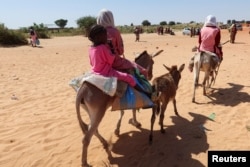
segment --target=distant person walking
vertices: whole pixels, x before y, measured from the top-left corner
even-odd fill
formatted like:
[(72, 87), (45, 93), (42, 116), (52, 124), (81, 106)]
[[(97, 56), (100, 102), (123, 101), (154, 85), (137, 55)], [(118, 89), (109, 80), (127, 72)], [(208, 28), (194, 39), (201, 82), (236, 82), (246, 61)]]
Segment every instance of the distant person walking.
[(191, 27), (190, 32), (190, 37), (196, 36), (195, 35), (195, 28), (193, 27)]
[(230, 43), (234, 43), (235, 41), (235, 39), (237, 31), (236, 24), (232, 24), (230, 28), (229, 27), (230, 35)]
[(139, 27), (135, 27), (134, 34), (136, 35), (136, 39), (135, 42), (139, 42), (140, 36), (140, 28)]
[(30, 30), (30, 35), (31, 43), (32, 47), (36, 47), (37, 34), (36, 33), (34, 29), (32, 27)]

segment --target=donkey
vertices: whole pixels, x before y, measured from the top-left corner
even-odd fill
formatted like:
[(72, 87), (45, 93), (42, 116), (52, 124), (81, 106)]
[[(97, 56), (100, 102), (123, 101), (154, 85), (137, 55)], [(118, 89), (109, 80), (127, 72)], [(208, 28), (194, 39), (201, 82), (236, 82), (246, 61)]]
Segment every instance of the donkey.
[[(76, 102), (76, 112), (78, 120), (80, 126), (84, 136), (82, 142), (83, 146), (82, 147), (82, 166), (85, 167), (90, 167), (90, 166), (87, 161), (88, 146), (89, 146), (92, 136), (94, 135), (100, 140), (109, 156), (110, 157), (111, 156), (110, 152), (108, 148), (108, 142), (100, 135), (98, 131), (98, 127), (104, 116), (107, 109), (112, 106), (112, 104), (114, 101), (116, 97), (114, 96), (110, 96), (106, 94), (95, 86), (87, 82), (83, 82), (77, 93)], [(152, 69), (153, 61), (151, 59), (163, 51), (159, 51), (149, 59), (146, 61), (141, 61), (145, 63), (146, 64), (142, 65), (148, 69), (149, 74), (149, 78), (152, 78)], [(89, 125), (84, 122), (83, 121), (80, 112), (80, 104), (87, 112), (90, 120)], [(141, 58), (145, 56), (147, 57), (149, 56), (145, 50), (138, 58), (138, 63), (140, 63), (139, 59), (140, 60), (144, 58)], [(97, 99), (102, 99), (100, 100)]]
[[(153, 58), (157, 56), (158, 55), (163, 52), (163, 50), (159, 50), (159, 51), (152, 55), (150, 55), (145, 51), (140, 54), (140, 55), (135, 58), (135, 62), (139, 65), (148, 70), (148, 75), (147, 79), (150, 80), (153, 78), (153, 66), (154, 62)], [(132, 119), (130, 119), (130, 123), (136, 127), (140, 127), (141, 125), (141, 123), (137, 121), (136, 114), (136, 109), (133, 109), (132, 112)], [(114, 132), (117, 136), (119, 135), (120, 131), (121, 122), (124, 115), (124, 110), (121, 110), (120, 112), (120, 116), (118, 121), (117, 124), (116, 128)]]
[(183, 70), (186, 64), (182, 64), (178, 70), (176, 65), (170, 68), (165, 65), (163, 65), (169, 72), (154, 79), (152, 83), (152, 84), (154, 91), (156, 97), (153, 100), (155, 104), (155, 105), (152, 110), (151, 125), (151, 129), (149, 137), (149, 143), (152, 144), (153, 136), (153, 128), (156, 116), (160, 114), (159, 122), (161, 129), (161, 133), (165, 133), (165, 131), (163, 127), (164, 115), (166, 109), (169, 101), (171, 100), (173, 101), (174, 111), (177, 116), (179, 116), (176, 105), (176, 100), (175, 98), (178, 87), (179, 82), (181, 78), (181, 73)]
[[(206, 88), (210, 88), (212, 83), (216, 80), (215, 79), (214, 74), (217, 74), (219, 65), (220, 63), (219, 59), (216, 54), (209, 52), (200, 52), (194, 55), (194, 87), (192, 101), (194, 104), (195, 100), (195, 91), (199, 84), (199, 77), (200, 71), (204, 71), (204, 78), (202, 83), (203, 89), (203, 95), (206, 95)], [(209, 80), (211, 76), (211, 81), (209, 81)]]

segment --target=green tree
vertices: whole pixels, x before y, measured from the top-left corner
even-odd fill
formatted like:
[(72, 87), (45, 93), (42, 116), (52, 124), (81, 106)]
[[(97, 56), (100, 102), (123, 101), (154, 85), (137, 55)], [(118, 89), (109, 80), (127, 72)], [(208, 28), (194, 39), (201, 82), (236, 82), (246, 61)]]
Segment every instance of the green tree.
[(48, 29), (43, 23), (39, 24), (33, 23), (33, 26), (30, 26), (29, 29), (32, 28), (35, 30), (39, 38), (42, 38), (47, 39), (45, 38), (50, 38), (48, 33)]
[(85, 30), (85, 35), (87, 35), (91, 26), (95, 24), (96, 24), (96, 17), (90, 16), (87, 16), (79, 18), (76, 22), (79, 28), (81, 28)]
[(144, 20), (142, 23), (143, 26), (150, 26), (151, 24), (148, 20)]
[(231, 20), (227, 20), (227, 24), (229, 24), (230, 25), (232, 21)]
[(173, 21), (169, 21), (169, 25), (175, 25), (175, 22)]
[(68, 20), (60, 19), (59, 19), (54, 22), (58, 27), (63, 28), (67, 25)]
[(162, 21), (161, 23), (160, 21), (160, 25), (165, 26), (163, 25), (167, 25), (167, 22), (166, 21)]

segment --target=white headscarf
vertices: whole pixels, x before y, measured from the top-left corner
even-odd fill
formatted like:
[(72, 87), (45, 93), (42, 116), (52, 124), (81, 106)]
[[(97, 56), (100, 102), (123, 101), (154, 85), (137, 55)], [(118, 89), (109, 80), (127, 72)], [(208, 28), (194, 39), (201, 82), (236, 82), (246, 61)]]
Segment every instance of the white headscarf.
[(102, 9), (99, 13), (97, 17), (97, 24), (99, 25), (103, 25), (101, 26), (107, 27), (112, 26), (110, 27), (115, 27), (113, 13), (110, 11), (106, 9)]
[(216, 17), (212, 15), (208, 15), (205, 20), (204, 26), (217, 26)]

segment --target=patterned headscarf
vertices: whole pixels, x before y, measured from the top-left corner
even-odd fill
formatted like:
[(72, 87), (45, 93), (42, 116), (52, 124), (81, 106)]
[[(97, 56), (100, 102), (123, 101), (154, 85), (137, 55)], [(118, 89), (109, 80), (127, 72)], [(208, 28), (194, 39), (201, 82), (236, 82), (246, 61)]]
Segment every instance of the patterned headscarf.
[(104, 26), (105, 28), (107, 27), (111, 27), (109, 26), (114, 27), (115, 27), (113, 13), (110, 11), (106, 9), (102, 9), (99, 13), (99, 15), (97, 17), (97, 24), (100, 25)]
[(204, 25), (205, 26), (217, 26), (216, 17), (212, 15), (208, 15), (206, 18)]

